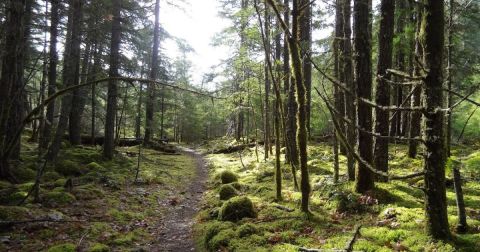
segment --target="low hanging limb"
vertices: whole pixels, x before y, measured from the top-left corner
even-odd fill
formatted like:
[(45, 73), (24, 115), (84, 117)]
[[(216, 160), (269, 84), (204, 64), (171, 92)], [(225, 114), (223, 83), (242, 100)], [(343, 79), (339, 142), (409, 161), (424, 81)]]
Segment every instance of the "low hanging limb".
[(347, 150), (356, 160), (364, 165), (368, 169), (373, 173), (379, 176), (385, 177), (389, 180), (400, 180), (409, 179), (422, 176), (426, 173), (424, 171), (401, 176), (397, 175), (391, 175), (387, 173), (378, 170), (373, 167), (370, 163), (366, 161), (362, 158), (354, 151), (353, 147), (349, 145), (345, 135), (341, 132), (341, 128), (339, 123), (336, 118), (331, 105), (327, 99), (322, 95), (316, 87), (315, 88), (317, 93), (325, 103), (331, 115), (334, 126), (337, 130), (339, 139), (344, 146)]
[(99, 83), (106, 82), (113, 80), (126, 81), (133, 85), (133, 82), (137, 82), (150, 83), (157, 85), (169, 87), (178, 90), (192, 93), (198, 95), (204, 96), (212, 99), (224, 99), (226, 98), (213, 96), (211, 94), (207, 94), (197, 91), (184, 88), (167, 83), (153, 80), (139, 78), (123, 77), (109, 77), (101, 79), (72, 86), (66, 88), (57, 92), (49, 97), (39, 105), (33, 109), (31, 111), (23, 120), (14, 137), (10, 142), (6, 144), (4, 149), (0, 152), (0, 159), (7, 159), (10, 155), (14, 148), (15, 144), (19, 138), (24, 128), (32, 119), (36, 115), (41, 112), (44, 107), (51, 103), (55, 101), (55, 99), (67, 93), (77, 89)]

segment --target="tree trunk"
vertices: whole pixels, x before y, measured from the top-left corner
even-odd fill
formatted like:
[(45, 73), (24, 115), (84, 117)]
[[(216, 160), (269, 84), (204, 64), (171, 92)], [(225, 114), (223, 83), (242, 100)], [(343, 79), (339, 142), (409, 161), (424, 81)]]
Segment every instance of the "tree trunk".
[(458, 219), (457, 229), (456, 227), (457, 233), (461, 234), (466, 232), (468, 229), (467, 221), (466, 218), (466, 214), (465, 205), (462, 187), (462, 180), (459, 168), (454, 166), (453, 170), (454, 182), (454, 187), (455, 191), (457, 208), (458, 216), (459, 221)]
[[(69, 19), (67, 26), (68, 27), (65, 50), (64, 57), (64, 68), (62, 76), (64, 88), (79, 84), (80, 47), (81, 43), (81, 37), (82, 9), (83, 1), (79, 0), (70, 0)], [(48, 156), (49, 161), (55, 160), (60, 150), (62, 140), (67, 127), (72, 105), (72, 93), (66, 93), (62, 99), (61, 112), (54, 139), (51, 146)]]
[[(69, 119), (69, 133), (70, 143), (73, 145), (81, 145), (82, 121), (82, 116), (84, 111), (85, 103), (86, 105), (87, 87), (83, 88), (80, 88), (73, 91), (72, 106)], [(90, 66), (90, 61), (92, 46), (92, 34), (89, 34), (86, 39), (87, 40), (85, 48), (81, 67), (82, 69), (80, 79), (80, 83), (85, 83), (87, 79), (87, 75), (89, 74), (88, 70)], [(92, 25), (88, 25), (88, 29), (93, 29)]]
[[(115, 141), (115, 127), (117, 104), (117, 81), (111, 79), (108, 83), (107, 104), (105, 127), (105, 142), (103, 148), (103, 156), (108, 159), (112, 159), (113, 157)], [(113, 16), (111, 40), (110, 55), (110, 64), (109, 77), (118, 77), (119, 75), (120, 54), (121, 32), (121, 0), (113, 0), (112, 4), (113, 4), (112, 14)]]
[[(365, 99), (370, 100), (372, 95), (372, 80), (371, 57), (371, 43), (369, 31), (370, 21), (369, 4), (369, 0), (354, 0), (354, 29), (355, 59), (355, 79), (358, 97)], [(374, 181), (372, 172), (360, 162), (357, 171), (356, 186), (355, 188), (358, 193), (364, 193), (374, 188)], [(372, 163), (373, 159), (373, 140), (371, 135), (360, 131), (358, 134), (358, 150), (361, 158), (367, 162)], [(368, 131), (372, 131), (372, 110), (370, 106), (360, 101), (357, 106), (357, 110), (358, 126)]]
[(264, 70), (265, 74), (265, 86), (264, 109), (264, 151), (265, 149), (264, 159), (267, 160), (269, 156), (270, 148), (271, 150), (270, 125), (270, 104), (269, 100), (270, 92), (270, 82), (271, 82), (268, 71), (268, 66), (267, 62), (269, 61), (268, 57), (270, 57), (270, 19), (269, 8), (265, 1), (265, 24), (264, 24), (266, 44), (265, 52), (265, 66)]
[[(156, 80), (158, 72), (159, 66), (158, 58), (160, 39), (160, 27), (159, 23), (160, 7), (160, 0), (155, 0), (155, 17), (154, 34), (152, 52), (151, 71), (149, 76), (151, 80)], [(147, 86), (146, 118), (145, 133), (144, 140), (146, 145), (150, 144), (153, 137), (153, 123), (154, 111), (155, 87), (153, 83), (148, 83)]]
[[(379, 40), (379, 51), (377, 71), (377, 82), (375, 102), (381, 106), (390, 106), (390, 85), (386, 82), (389, 77), (387, 70), (392, 67), (393, 37), (395, 9), (395, 0), (382, 0), (380, 13), (381, 13)], [(375, 169), (385, 172), (388, 172), (388, 148), (389, 142), (387, 138), (375, 138), (374, 155), (374, 165)], [(383, 136), (389, 136), (389, 112), (376, 109), (375, 112), (376, 117), (375, 132)], [(386, 181), (386, 177), (377, 177), (377, 179), (381, 181)]]
[(443, 102), (443, 75), (444, 27), (444, 2), (436, 0), (424, 0), (424, 15), (421, 34), (423, 35), (425, 60), (425, 67), (429, 70), (424, 80), (426, 99), (426, 109), (425, 118), (426, 129), (425, 131), (426, 137), (425, 174), (425, 198), (426, 217), (427, 221), (426, 226), (428, 233), (435, 239), (449, 239), (451, 236), (448, 222), (445, 181), (445, 159), (444, 116), (443, 112), (439, 110), (442, 106)]
[[(453, 76), (453, 66), (452, 61), (454, 46), (453, 42), (454, 24), (454, 0), (449, 0), (449, 15), (448, 19), (449, 21), (448, 25), (447, 52), (447, 86), (448, 90), (452, 90)], [(452, 122), (452, 112), (449, 112), (447, 116), (446, 131), (446, 153), (449, 158), (451, 154)], [(452, 100), (453, 98), (450, 92), (447, 95), (447, 108), (452, 106)]]
[(289, 38), (289, 43), (292, 59), (292, 65), (294, 69), (295, 88), (297, 94), (296, 98), (298, 106), (297, 117), (297, 138), (301, 176), (301, 182), (300, 186), (302, 196), (301, 207), (302, 212), (309, 213), (309, 198), (311, 189), (307, 164), (308, 157), (307, 148), (308, 133), (307, 108), (307, 92), (303, 77), (304, 73), (300, 49), (298, 45), (300, 40), (299, 33), (299, 6), (301, 0), (293, 0), (292, 19), (292, 31), (293, 37)]
[[(418, 4), (416, 8), (417, 21), (416, 25), (415, 46), (415, 56), (419, 59), (423, 59), (423, 48), (421, 44), (420, 37), (420, 33), (422, 18), (422, 7)], [(420, 136), (421, 132), (421, 125), (422, 113), (417, 111), (411, 113), (411, 118), (409, 131), (409, 135), (408, 135), (410, 139), (415, 138)], [(422, 94), (422, 88), (417, 86), (413, 93), (411, 100), (411, 107), (421, 106)], [(418, 141), (414, 140), (409, 140), (409, 144), (408, 155), (411, 158), (416, 158), (417, 154)], [(421, 69), (418, 63), (415, 63), (413, 73), (417, 76), (421, 74)]]
[[(303, 59), (307, 58), (311, 56), (312, 42), (312, 6), (313, 2), (306, 0), (300, 0), (299, 6), (303, 8), (304, 7), (300, 16), (300, 40), (302, 57)], [(306, 90), (306, 115), (307, 133), (309, 139), (311, 132), (311, 100), (312, 78), (312, 63), (308, 60), (303, 60), (303, 73), (304, 83)]]
[[(0, 179), (4, 179), (16, 182), (10, 171), (9, 160), (18, 158), (20, 153), (20, 141), (14, 138), (16, 132), (20, 126), (24, 109), (23, 97), (24, 77), (23, 78), (25, 50), (24, 45), (25, 40), (26, 12), (26, 5), (25, 1), (20, 1), (10, 0), (8, 3), (7, 14), (5, 24), (4, 53), (2, 59), (2, 64), (0, 84)], [(6, 153), (6, 149), (11, 142), (15, 147), (11, 153)]]
[[(353, 72), (351, 34), (351, 0), (343, 0), (343, 16), (344, 20), (343, 25), (343, 42), (341, 57), (343, 57), (343, 73), (344, 77), (343, 81), (346, 85), (349, 90), (353, 93), (353, 95), (345, 92), (345, 101), (346, 115), (352, 122), (356, 122), (356, 107), (354, 103), (354, 99), (356, 94), (356, 85), (353, 79)], [(355, 180), (355, 160), (352, 153), (347, 153), (347, 166), (348, 178), (351, 182)], [(355, 125), (347, 125), (347, 136), (348, 144), (355, 149), (357, 136), (356, 131)]]

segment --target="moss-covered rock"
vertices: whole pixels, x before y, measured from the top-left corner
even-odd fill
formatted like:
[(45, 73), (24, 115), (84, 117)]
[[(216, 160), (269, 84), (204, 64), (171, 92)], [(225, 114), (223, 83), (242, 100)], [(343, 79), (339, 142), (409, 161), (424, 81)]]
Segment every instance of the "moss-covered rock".
[(252, 224), (251, 223), (247, 223), (242, 225), (237, 229), (237, 233), (239, 237), (246, 237), (257, 233), (258, 231), (256, 227)]
[(103, 196), (104, 194), (103, 190), (101, 188), (97, 188), (95, 185), (91, 184), (86, 184), (88, 185), (84, 185), (76, 187), (72, 190), (72, 194), (79, 200), (90, 200), (99, 198)]
[(36, 176), (36, 172), (34, 170), (21, 166), (15, 168), (11, 171), (14, 177), (20, 182), (28, 182), (34, 180)]
[(76, 245), (72, 243), (66, 243), (57, 245), (54, 246), (49, 248), (48, 251), (49, 252), (75, 252), (76, 250)]
[(4, 221), (7, 220), (19, 220), (26, 219), (30, 217), (30, 212), (27, 208), (23, 207), (13, 206), (0, 206), (0, 220)]
[(244, 191), (248, 189), (248, 186), (239, 182), (234, 182), (229, 184), (234, 187), (236, 190), (240, 191)]
[(206, 225), (205, 231), (204, 240), (203, 240), (205, 248), (210, 248), (209, 244), (210, 242), (220, 231), (233, 228), (233, 223), (229, 222), (226, 222), (214, 221)]
[(60, 206), (69, 204), (73, 203), (76, 199), (75, 196), (67, 192), (56, 191), (52, 191), (43, 195), (42, 200), (43, 198), (43, 203), (48, 206)]
[(231, 171), (227, 170), (221, 172), (220, 177), (222, 184), (227, 184), (231, 183), (239, 181), (238, 180), (238, 178), (236, 174)]
[(63, 178), (59, 178), (61, 179), (58, 179), (53, 183), (55, 187), (63, 187), (66, 183), (67, 179)]
[(236, 237), (236, 234), (234, 230), (230, 229), (226, 229), (221, 231), (210, 240), (207, 248), (211, 251), (218, 251), (222, 249), (223, 248), (228, 251), (229, 245), (232, 240)]
[(88, 170), (93, 171), (101, 171), (105, 170), (105, 167), (95, 162), (92, 162), (88, 164), (87, 163), (86, 167)]
[(219, 220), (226, 221), (231, 221), (235, 222), (240, 220), (244, 218), (256, 218), (256, 212), (254, 206), (252, 202), (248, 197), (242, 196), (237, 196), (239, 197), (234, 197), (223, 203), (222, 207), (220, 208), (219, 215)]
[(239, 194), (235, 188), (230, 184), (225, 184), (221, 186), (219, 190), (219, 194), (220, 200), (227, 200), (231, 198), (239, 195)]
[(44, 182), (52, 182), (57, 180), (61, 178), (61, 175), (54, 171), (48, 171), (43, 174), (42, 178)]
[(68, 176), (78, 176), (88, 172), (85, 168), (83, 168), (77, 163), (73, 161), (69, 160), (61, 160), (56, 163), (55, 167), (55, 171), (63, 175)]
[(92, 245), (88, 250), (88, 252), (109, 252), (110, 250), (109, 246), (106, 245), (101, 243), (96, 243)]

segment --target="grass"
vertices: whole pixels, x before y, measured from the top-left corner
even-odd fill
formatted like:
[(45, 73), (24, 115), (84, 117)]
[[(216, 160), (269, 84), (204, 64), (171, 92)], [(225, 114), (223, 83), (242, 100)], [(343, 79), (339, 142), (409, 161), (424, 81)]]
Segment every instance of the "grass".
[[(363, 251), (390, 251), (394, 250), (423, 251), (478, 251), (480, 246), (480, 187), (476, 181), (464, 184), (465, 200), (468, 214), (469, 234), (455, 234), (453, 240), (447, 243), (433, 241), (424, 233), (425, 223), (423, 193), (410, 185), (413, 181), (396, 181), (389, 183), (377, 183), (375, 191), (368, 197), (353, 193), (353, 183), (346, 180), (346, 157), (340, 156), (341, 183), (333, 184), (333, 156), (329, 146), (322, 144), (315, 144), (308, 147), (309, 153), (308, 167), (311, 177), (312, 190), (310, 207), (313, 215), (307, 217), (299, 211), (301, 196), (293, 187), (291, 170), (288, 165), (282, 165), (283, 177), (282, 202), (275, 202), (274, 172), (273, 158), (263, 162), (263, 149), (260, 149), (260, 162), (256, 161), (255, 148), (247, 149), (242, 152), (242, 157), (246, 170), (241, 164), (238, 153), (226, 154), (209, 154), (207, 158), (209, 162), (210, 174), (209, 188), (204, 199), (204, 210), (198, 214), (195, 231), (199, 251), (215, 251), (219, 250), (238, 251), (298, 251), (299, 247), (322, 249), (343, 249), (352, 236), (356, 225), (362, 224), (360, 235), (354, 246), (354, 250)], [(239, 193), (252, 199), (258, 215), (256, 219), (244, 219), (235, 223), (218, 221), (217, 213), (222, 204), (217, 192), (221, 184), (221, 175), (225, 170), (237, 175), (239, 184), (246, 185)], [(390, 159), (390, 166), (394, 174), (406, 174), (422, 169), (422, 160), (407, 158), (405, 146), (398, 145), (391, 148)], [(453, 233), (457, 222), (454, 188), (448, 188), (448, 210), (451, 229)], [(208, 148), (229, 145), (218, 142), (203, 146), (206, 153), (212, 153)], [(476, 163), (476, 154), (468, 154), (473, 161), (468, 164)], [(394, 216), (390, 219), (385, 217), (394, 212)], [(295, 211), (289, 212), (283, 209), (294, 209)], [(276, 206), (282, 205), (283, 210)], [(468, 172), (467, 177), (472, 178)]]

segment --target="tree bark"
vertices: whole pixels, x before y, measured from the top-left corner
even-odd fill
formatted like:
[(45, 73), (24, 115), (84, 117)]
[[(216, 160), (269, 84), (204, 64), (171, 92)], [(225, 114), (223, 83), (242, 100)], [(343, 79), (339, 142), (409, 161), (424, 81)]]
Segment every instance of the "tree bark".
[[(343, 16), (344, 20), (343, 25), (343, 46), (341, 47), (342, 51), (341, 57), (343, 57), (343, 73), (344, 77), (343, 81), (346, 85), (348, 89), (352, 91), (353, 95), (345, 92), (345, 103), (346, 115), (352, 122), (356, 122), (356, 107), (354, 103), (354, 99), (356, 95), (356, 88), (355, 83), (353, 80), (353, 69), (351, 35), (351, 0), (343, 0), (342, 5), (343, 3)], [(347, 166), (348, 178), (351, 182), (355, 180), (355, 160), (352, 153), (347, 153)], [(347, 138), (349, 145), (353, 147), (354, 149), (357, 144), (356, 141), (357, 137), (355, 125), (347, 125)]]
[[(300, 16), (300, 40), (302, 55), (303, 59), (309, 58), (311, 56), (312, 42), (312, 8), (313, 2), (306, 0), (300, 0), (299, 6), (303, 8), (302, 12)], [(308, 137), (310, 137), (311, 131), (311, 106), (312, 72), (312, 63), (308, 60), (303, 60), (303, 71), (304, 84), (306, 89), (306, 117), (307, 131)]]
[(426, 107), (425, 120), (426, 128), (425, 132), (426, 136), (425, 174), (425, 197), (426, 219), (427, 219), (426, 228), (429, 234), (435, 239), (449, 239), (451, 235), (448, 222), (445, 180), (445, 160), (444, 113), (438, 109), (442, 108), (443, 100), (443, 75), (444, 29), (444, 2), (436, 0), (424, 0), (424, 14), (421, 34), (423, 35), (425, 59), (425, 67), (429, 70), (424, 80), (426, 99)]
[[(377, 83), (375, 101), (379, 106), (390, 106), (390, 85), (386, 82), (389, 77), (387, 72), (392, 66), (393, 39), (395, 8), (395, 0), (382, 0), (380, 10), (381, 16), (379, 38), (379, 50), (377, 72)], [(375, 138), (374, 155), (374, 165), (375, 169), (385, 172), (388, 172), (388, 150), (389, 140), (386, 138)], [(377, 109), (375, 111), (375, 132), (386, 137), (389, 135), (389, 112)], [(377, 177), (377, 179), (385, 182), (387, 177)]]
[[(103, 156), (107, 159), (113, 159), (115, 140), (115, 127), (117, 104), (117, 81), (111, 79), (108, 83), (107, 104), (105, 127), (105, 142), (103, 148)], [(113, 17), (112, 28), (110, 55), (110, 62), (109, 77), (118, 77), (119, 75), (120, 54), (121, 32), (121, 0), (113, 0), (112, 5), (113, 3), (112, 13)]]
[[(10, 0), (7, 4), (8, 6), (5, 24), (4, 53), (2, 59), (2, 64), (0, 84), (0, 179), (5, 179), (15, 182), (15, 178), (11, 174), (9, 162), (12, 159), (18, 159), (20, 152), (20, 142), (14, 139), (15, 133), (21, 123), (24, 107), (22, 96), (23, 96), (24, 76), (23, 77), (25, 51), (24, 44), (25, 40), (26, 12), (26, 5), (25, 1), (20, 1)], [(5, 153), (7, 145), (12, 141), (16, 141), (14, 151), (9, 155)]]
[[(157, 79), (158, 70), (159, 65), (158, 58), (160, 39), (160, 28), (159, 24), (160, 6), (160, 0), (155, 0), (155, 19), (154, 32), (152, 52), (151, 71), (149, 77), (153, 80)], [(153, 125), (154, 109), (155, 89), (155, 85), (148, 83), (147, 86), (146, 116), (145, 136), (144, 137), (145, 144), (149, 145), (153, 137)]]
[[(81, 37), (82, 9), (83, 1), (79, 0), (70, 0), (69, 19), (67, 26), (68, 28), (64, 56), (64, 69), (62, 75), (63, 83), (64, 87), (76, 85), (79, 83), (80, 48), (81, 42)], [(62, 97), (61, 113), (53, 141), (48, 154), (48, 159), (51, 161), (55, 160), (60, 149), (64, 134), (67, 128), (72, 105), (72, 93), (67, 93)]]
[(270, 19), (269, 8), (265, 1), (265, 20), (264, 24), (266, 44), (265, 52), (265, 66), (264, 70), (265, 74), (265, 85), (264, 108), (264, 152), (265, 150), (264, 159), (267, 160), (271, 149), (270, 126), (270, 104), (269, 100), (270, 92), (270, 86), (271, 82), (268, 71), (268, 66), (267, 62), (269, 61), (268, 57), (270, 57)]
[[(355, 79), (357, 94), (359, 98), (370, 100), (372, 95), (372, 80), (371, 57), (371, 43), (369, 31), (370, 21), (369, 4), (369, 0), (354, 0), (354, 33), (355, 55)], [(357, 172), (355, 190), (359, 193), (364, 193), (374, 188), (374, 181), (372, 172), (364, 165), (359, 162)], [(373, 160), (373, 140), (371, 135), (365, 132), (358, 132), (358, 150), (361, 158), (371, 164)], [(368, 131), (372, 131), (372, 110), (370, 106), (364, 103), (357, 104), (357, 122), (359, 127)]]

